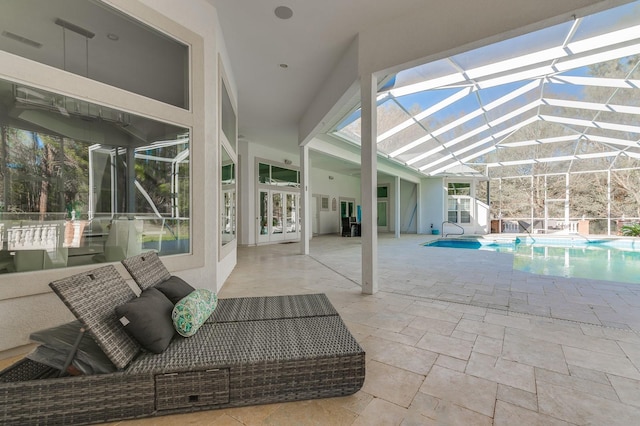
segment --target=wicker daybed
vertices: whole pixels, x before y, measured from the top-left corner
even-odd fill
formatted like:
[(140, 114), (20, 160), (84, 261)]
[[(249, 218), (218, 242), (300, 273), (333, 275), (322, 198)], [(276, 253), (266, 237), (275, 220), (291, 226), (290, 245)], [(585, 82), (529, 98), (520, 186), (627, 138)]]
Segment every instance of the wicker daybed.
[[(49, 368), (26, 358), (0, 373), (0, 424), (87, 424), (212, 409), (348, 395), (357, 392), (363, 385), (365, 373), (365, 354), (324, 294), (221, 299), (212, 315), (192, 337), (176, 336), (162, 353), (157, 354), (141, 351), (135, 341), (117, 323), (112, 305), (137, 297), (112, 265), (50, 283), (54, 290), (82, 323), (87, 331), (118, 369), (115, 373), (59, 377)], [(155, 253), (147, 253), (122, 261), (142, 290), (155, 286), (170, 275)]]

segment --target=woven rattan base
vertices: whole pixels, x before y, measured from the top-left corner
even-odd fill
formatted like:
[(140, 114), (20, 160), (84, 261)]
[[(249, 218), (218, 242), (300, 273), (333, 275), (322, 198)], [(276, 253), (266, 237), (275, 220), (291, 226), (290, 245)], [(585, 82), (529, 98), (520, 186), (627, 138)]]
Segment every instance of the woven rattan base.
[[(307, 308), (302, 318), (269, 314), (270, 319), (259, 320), (256, 312), (252, 313), (250, 320), (235, 321), (225, 313), (228, 322), (208, 322), (191, 338), (176, 337), (166, 351), (161, 354), (142, 353), (122, 372), (100, 375), (57, 378), (45, 378), (47, 369), (31, 361), (18, 363), (0, 374), (0, 425), (88, 424), (193, 411), (349, 395), (358, 391), (363, 385), (365, 374), (365, 354), (337, 314), (331, 315), (324, 301), (316, 295), (310, 295), (308, 301), (293, 298), (295, 305), (315, 305), (320, 299), (322, 307), (314, 318)], [(245, 303), (237, 300), (236, 306), (274, 305), (287, 307), (286, 301), (270, 300), (263, 303), (253, 298)]]

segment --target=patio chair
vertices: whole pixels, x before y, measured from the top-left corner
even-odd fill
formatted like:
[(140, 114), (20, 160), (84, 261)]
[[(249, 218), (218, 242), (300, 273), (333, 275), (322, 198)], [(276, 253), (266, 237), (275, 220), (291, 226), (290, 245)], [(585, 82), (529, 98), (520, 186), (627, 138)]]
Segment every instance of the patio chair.
[[(112, 264), (50, 283), (51, 287), (83, 325), (85, 338), (92, 337), (118, 370), (112, 373), (66, 377), (59, 377), (39, 364), (25, 360), (0, 373), (0, 420), (6, 424), (84, 424), (212, 409), (347, 395), (357, 392), (364, 382), (365, 355), (327, 298), (323, 294), (222, 299), (213, 314), (192, 337), (174, 336), (165, 350), (158, 354), (140, 351), (140, 344), (126, 333), (113, 308), (137, 298)], [(168, 281), (170, 275), (155, 253), (145, 253), (123, 262), (143, 291), (156, 291), (155, 287)]]

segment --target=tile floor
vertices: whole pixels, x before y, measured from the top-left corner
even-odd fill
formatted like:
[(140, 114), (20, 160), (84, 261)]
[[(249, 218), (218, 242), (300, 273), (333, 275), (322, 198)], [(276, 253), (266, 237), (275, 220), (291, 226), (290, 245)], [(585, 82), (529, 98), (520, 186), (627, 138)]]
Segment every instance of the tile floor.
[(367, 352), (367, 371), (363, 390), (348, 397), (212, 411), (123, 422), (119, 425), (493, 425), (628, 425), (640, 423), (640, 283), (637, 290), (633, 285), (532, 275), (512, 270), (510, 255), (472, 251), (421, 247), (428, 236), (403, 236), (398, 240), (382, 234), (379, 239), (379, 292), (371, 297), (359, 292), (361, 238), (319, 237), (311, 241), (311, 256), (301, 256), (299, 244), (283, 244), (238, 249), (238, 264), (219, 296), (224, 297), (326, 292), (356, 338)]

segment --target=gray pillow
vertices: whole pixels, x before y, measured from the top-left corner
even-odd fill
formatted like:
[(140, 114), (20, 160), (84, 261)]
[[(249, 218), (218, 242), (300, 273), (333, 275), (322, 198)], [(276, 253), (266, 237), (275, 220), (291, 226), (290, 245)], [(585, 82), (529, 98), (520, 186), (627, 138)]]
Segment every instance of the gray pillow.
[(194, 291), (195, 289), (190, 285), (180, 278), (176, 276), (171, 276), (170, 278), (152, 287), (157, 289), (161, 292), (171, 301), (173, 305), (177, 304), (179, 301)]
[(175, 330), (171, 318), (171, 314), (174, 306), (169, 299), (157, 289), (153, 288), (148, 288), (141, 293), (140, 297), (134, 299), (126, 303), (115, 308), (117, 317), (127, 333), (132, 337), (146, 350), (153, 353), (161, 353), (167, 348), (175, 334)]

